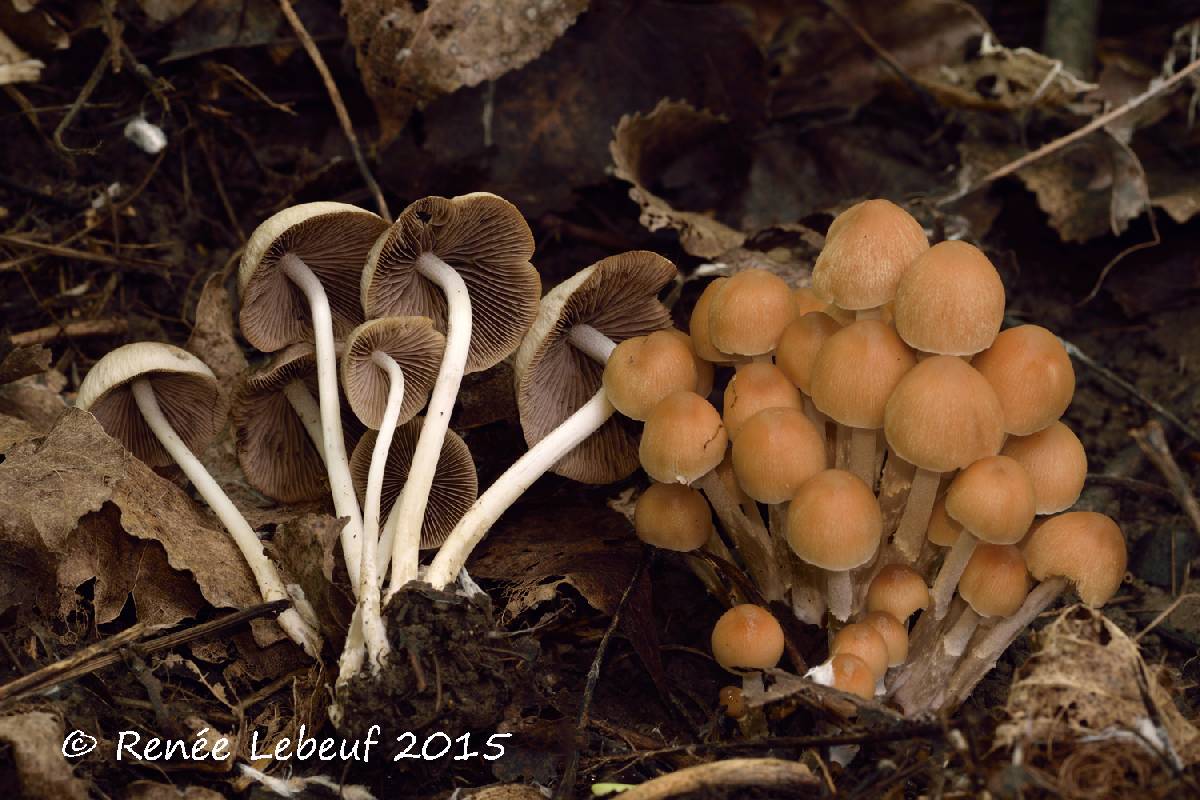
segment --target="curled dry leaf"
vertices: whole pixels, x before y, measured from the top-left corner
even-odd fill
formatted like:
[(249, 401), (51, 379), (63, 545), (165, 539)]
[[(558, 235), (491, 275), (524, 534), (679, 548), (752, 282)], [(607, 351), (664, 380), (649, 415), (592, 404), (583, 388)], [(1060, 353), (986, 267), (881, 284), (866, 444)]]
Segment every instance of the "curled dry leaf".
[[(276, 559), (281, 568), (301, 589), (317, 615), (323, 635), (331, 642), (339, 642), (345, 634), (353, 611), (353, 598), (348, 589), (348, 580), (335, 582), (335, 554), (338, 549), (339, 536), (344, 522), (324, 514), (302, 514), (279, 524), (274, 535), (273, 548)], [(344, 569), (339, 572), (339, 578), (345, 578)]]
[(31, 425), (37, 432), (46, 432), (58, 419), (67, 407), (61, 393), (66, 385), (66, 377), (56, 370), (50, 369), (43, 373), (26, 377), (5, 385), (0, 385), (0, 414), (5, 414), (23, 420)]
[(16, 786), (12, 785), (10, 777), (6, 777), (5, 783), (9, 792), (26, 797), (51, 797), (66, 800), (86, 800), (89, 795), (87, 784), (74, 774), (72, 764), (63, 756), (65, 725), (60, 716), (44, 711), (29, 711), (0, 718), (0, 741), (8, 752), (5, 761), (11, 760), (15, 772)]
[[(67, 604), (79, 582), (95, 577), (103, 590), (96, 593), (106, 603), (96, 613), (115, 616), (123, 601), (116, 595), (131, 592), (140, 612), (162, 615), (156, 622), (173, 622), (198, 611), (200, 596), (214, 607), (239, 608), (255, 604), (260, 599), (250, 572), (227, 533), (213, 526), (183, 490), (157, 475), (107, 435), (91, 414), (70, 408), (44, 437), (27, 440), (9, 447), (0, 466), (0, 540), (5, 548), (22, 556), (6, 560), (4, 580), (0, 581), (0, 608), (28, 600), (54, 609)], [(177, 573), (184, 575), (200, 592), (188, 604)], [(109, 551), (90, 556), (73, 550), (106, 541)], [(47, 586), (61, 585), (62, 599), (50, 604), (44, 596)], [(56, 577), (47, 584), (28, 577), (39, 572)], [(20, 594), (20, 586), (32, 582), (38, 591)], [(161, 558), (150, 545), (166, 552)]]
[(232, 298), (222, 283), (220, 274), (215, 274), (206, 280), (196, 306), (195, 323), (186, 345), (187, 349), (207, 364), (220, 381), (223, 397), (227, 398), (233, 380), (247, 370), (248, 362), (236, 338), (235, 333)]
[(433, 0), (427, 4), (402, 0), (345, 0), (343, 7), (362, 78), (382, 123), (381, 140), (390, 141), (403, 127), (411, 113), (437, 97), (496, 78), (535, 59), (557, 39), (587, 7), (587, 0)]
[(1084, 740), (1123, 739), (1125, 748), (1135, 748), (1143, 737), (1166, 750), (1167, 757), (1185, 766), (1200, 762), (1200, 731), (1179, 712), (1168, 688), (1159, 680), (1160, 670), (1146, 665), (1136, 643), (1100, 612), (1080, 605), (1065, 609), (1039, 636), (1040, 649), (1025, 663), (1010, 690), (1006, 711), (1009, 719), (997, 729), (997, 743), (1007, 747), (1054, 743), (1054, 748), (1067, 748)]
[[(27, 345), (13, 348), (7, 351), (0, 360), (0, 384), (7, 384), (23, 378), (39, 374), (49, 369), (52, 357), (51, 351), (41, 345)], [(0, 351), (4, 350), (5, 339), (0, 345)]]

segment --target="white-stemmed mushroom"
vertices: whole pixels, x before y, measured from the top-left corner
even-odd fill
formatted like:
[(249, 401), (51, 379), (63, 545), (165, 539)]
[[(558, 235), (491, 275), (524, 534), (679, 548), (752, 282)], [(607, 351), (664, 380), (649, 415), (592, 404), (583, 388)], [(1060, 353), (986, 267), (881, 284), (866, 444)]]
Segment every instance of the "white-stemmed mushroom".
[(298, 205), (277, 213), (258, 226), (246, 244), (238, 274), (242, 305), (240, 320), (243, 334), (254, 347), (269, 353), (299, 341), (314, 341), (323, 449), (335, 514), (348, 520), (341, 533), (342, 546), (352, 585), (357, 588), (361, 558), (361, 515), (351, 482), (341, 421), (335, 341), (364, 319), (355, 290), (368, 252), (387, 224), (375, 214), (344, 204), (323, 202)]
[(445, 437), (463, 374), (492, 367), (514, 351), (532, 322), (540, 292), (540, 279), (530, 261), (534, 247), (533, 235), (516, 207), (501, 198), (487, 193), (476, 193), (454, 198), (428, 197), (411, 204), (371, 248), (361, 280), (361, 304), (368, 317), (404, 314), (427, 316), (446, 334), (445, 349), (408, 479), (398, 504), (385, 526), (385, 535), (392, 544), (389, 596), (417, 577), (421, 531), (438, 454)]
[[(97, 362), (80, 386), (76, 406), (95, 415), (105, 430), (150, 466), (178, 465), (230, 534), (249, 566), (265, 602), (292, 599), (254, 530), (192, 450), (201, 450), (222, 426), (216, 412), (220, 406), (216, 378), (204, 362), (180, 348), (160, 343), (145, 342), (121, 346)], [(300, 600), (278, 617), (278, 622), (290, 638), (314, 658), (320, 655), (321, 641), (311, 610)]]
[(550, 471), (582, 482), (607, 483), (630, 475), (638, 466), (636, 438), (612, 419), (615, 410), (602, 386), (604, 366), (618, 342), (670, 326), (670, 314), (657, 299), (658, 292), (677, 274), (673, 263), (649, 251), (635, 251), (607, 258), (583, 270), (550, 291), (542, 301), (531, 330), (518, 351), (515, 368), (522, 428), (530, 448), (480, 496), (447, 538), (424, 576), (435, 588), (444, 588), (455, 580), (471, 552), (505, 510), (540, 476)]

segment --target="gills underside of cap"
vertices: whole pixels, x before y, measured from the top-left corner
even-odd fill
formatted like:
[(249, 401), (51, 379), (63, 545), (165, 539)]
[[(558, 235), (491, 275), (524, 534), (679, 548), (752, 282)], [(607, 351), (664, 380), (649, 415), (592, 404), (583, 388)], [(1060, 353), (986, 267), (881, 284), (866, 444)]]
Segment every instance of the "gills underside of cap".
[(401, 425), (411, 420), (426, 403), (436, 380), (445, 346), (445, 337), (433, 328), (431, 319), (423, 317), (385, 317), (364, 322), (349, 335), (341, 362), (341, 380), (347, 401), (360, 420), (369, 428), (378, 429), (382, 421), (391, 385), (389, 373), (373, 361), (375, 351), (386, 354), (396, 361), (403, 374), (403, 398), (397, 423)]

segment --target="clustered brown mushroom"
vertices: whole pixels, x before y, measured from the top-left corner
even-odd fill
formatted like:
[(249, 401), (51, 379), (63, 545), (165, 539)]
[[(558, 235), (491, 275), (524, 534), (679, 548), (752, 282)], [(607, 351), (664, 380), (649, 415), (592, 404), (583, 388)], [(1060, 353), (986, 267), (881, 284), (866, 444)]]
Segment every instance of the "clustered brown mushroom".
[[(250, 484), (284, 503), (329, 496), (343, 526), (342, 551), (358, 601), (342, 657), (339, 681), (385, 664), (390, 650), (380, 607), (413, 580), (444, 590), (461, 577), (468, 556), (506, 509), (545, 472), (596, 485), (624, 479), (641, 467), (651, 480), (632, 514), (638, 537), (663, 550), (706, 555), (688, 560), (711, 590), (722, 590), (725, 568), (746, 576), (721, 593), (731, 606), (712, 631), (713, 654), (722, 667), (748, 675), (777, 665), (787, 648), (777, 612), (829, 629), (828, 659), (808, 672), (813, 679), (862, 696), (886, 695), (910, 713), (959, 703), (1027, 623), (1071, 585), (1086, 604), (1100, 605), (1113, 596), (1124, 574), (1125, 545), (1117, 524), (1098, 514), (1068, 511), (1081, 489), (1087, 461), (1077, 437), (1060, 420), (1075, 388), (1070, 360), (1057, 337), (1030, 324), (1001, 332), (1005, 290), (992, 264), (979, 249), (957, 240), (930, 246), (919, 223), (885, 199), (860, 202), (834, 220), (808, 288), (794, 290), (769, 271), (750, 269), (710, 282), (695, 305), (687, 332), (676, 330), (658, 294), (678, 275), (673, 263), (645, 250), (611, 256), (578, 272), (541, 298), (531, 232), (516, 208), (492, 194), (415, 201), (391, 226), (367, 211), (335, 203), (309, 203), (279, 212), (256, 229), (240, 269), (242, 333), (272, 360), (239, 383), (232, 402), (239, 460)], [(285, 586), (254, 532), (194, 455), (222, 427), (212, 371), (184, 350), (146, 343), (120, 348), (97, 364), (82, 384), (78, 403), (152, 466), (177, 462), (241, 547), (266, 599), (293, 599), (279, 624), (314, 656), (321, 646), (313, 614), (296, 588)], [(448, 427), (463, 373), (486, 369), (513, 355), (520, 422), (530, 449), (480, 495), (470, 450)], [(710, 399), (718, 370), (730, 370), (718, 408)], [(418, 551), (438, 549), (423, 570)]]
[[(642, 539), (664, 549), (702, 551), (745, 571), (766, 607), (829, 630), (828, 659), (809, 671), (810, 678), (865, 697), (884, 696), (910, 714), (958, 704), (1027, 624), (1071, 585), (1085, 604), (1101, 605), (1114, 594), (1125, 573), (1125, 543), (1117, 525), (1099, 513), (1065, 511), (1079, 498), (1087, 461), (1076, 436), (1060, 420), (1074, 392), (1074, 372), (1058, 337), (1033, 324), (1003, 330), (1005, 291), (995, 267), (978, 248), (957, 240), (930, 246), (920, 224), (904, 210), (887, 200), (867, 200), (836, 217), (813, 271), (811, 287), (794, 290), (768, 271), (750, 269), (713, 280), (698, 298), (689, 325), (694, 353), (717, 368), (733, 369), (724, 389), (721, 413), (691, 386), (666, 396), (647, 415), (641, 443), (641, 464), (655, 483), (642, 495), (633, 518)], [(735, 604), (713, 631), (713, 652), (719, 664), (740, 673), (776, 666), (784, 651), (779, 621), (735, 586), (725, 597)], [(632, 363), (638, 385), (656, 386), (677, 367), (646, 359)], [(714, 529), (704, 504), (706, 497), (721, 525)]]

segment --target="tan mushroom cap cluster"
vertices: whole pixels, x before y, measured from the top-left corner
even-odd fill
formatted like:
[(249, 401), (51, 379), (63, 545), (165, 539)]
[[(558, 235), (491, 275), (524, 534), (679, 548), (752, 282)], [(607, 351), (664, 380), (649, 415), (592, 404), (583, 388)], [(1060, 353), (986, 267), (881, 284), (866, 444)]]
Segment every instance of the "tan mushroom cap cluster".
[(1127, 555), (1124, 537), (1119, 527), (1111, 518), (1095, 512), (1075, 511), (1049, 518), (1033, 530), (1021, 548), (1030, 574), (1039, 581), (1058, 576), (1068, 579), (1083, 602), (1091, 606), (1101, 606), (1114, 596), (1126, 573)]
[(736, 439), (743, 425), (751, 418), (764, 409), (783, 407), (802, 409), (803, 402), (800, 392), (781, 369), (770, 363), (750, 363), (739, 366), (727, 385), (723, 397), (723, 411), (722, 416), (731, 439)]
[(1042, 430), (1030, 435), (1009, 437), (1001, 452), (1021, 464), (1033, 481), (1037, 514), (1049, 514), (1064, 511), (1077, 501), (1082, 491), (1087, 473), (1087, 458), (1082, 444), (1074, 433), (1061, 421), (1057, 421)]
[(817, 356), (828, 339), (843, 327), (841, 323), (822, 311), (812, 311), (799, 316), (782, 333), (776, 349), (776, 364), (799, 390), (805, 394), (812, 394), (812, 375)]
[[(672, 329), (666, 329), (627, 339), (619, 343), (610, 356), (603, 373), (603, 385), (609, 400), (620, 413), (634, 420), (644, 421), (659, 402), (676, 391), (696, 391), (701, 388), (705, 376), (687, 338)], [(711, 367), (707, 377), (711, 386)]]
[(654, 480), (664, 483), (691, 483), (717, 467), (724, 457), (728, 439), (721, 417), (709, 402), (693, 392), (679, 390), (658, 403), (645, 422), (639, 447), (639, 456), (642, 467)]
[(985, 617), (1008, 616), (1016, 613), (1029, 591), (1030, 581), (1024, 557), (1019, 549), (1012, 545), (980, 544), (974, 551), (960, 579), (958, 589), (961, 596), (978, 615)]
[(796, 315), (791, 290), (781, 278), (764, 270), (753, 269), (739, 272), (720, 284), (713, 297), (708, 312), (707, 339), (717, 351), (736, 356), (754, 356), (772, 352), (782, 332)]
[(744, 423), (731, 449), (733, 470), (739, 484), (746, 494), (758, 502), (776, 504), (789, 501), (804, 482), (826, 468), (826, 453), (821, 434), (803, 412), (791, 407), (772, 407), (760, 411)]
[(879, 320), (864, 319), (855, 322), (833, 333), (822, 346), (812, 366), (809, 391), (816, 406), (833, 420), (853, 428), (878, 429), (883, 427), (885, 411), (888, 400), (901, 380), (917, 363), (913, 352), (900, 338), (892, 327)]
[(1030, 476), (1018, 462), (1006, 456), (997, 455), (983, 458), (973, 463), (956, 476), (947, 490), (944, 505), (947, 516), (967, 529), (980, 540), (997, 545), (1015, 544), (1023, 538), (1033, 520), (1035, 513), (1035, 489)]
[(711, 637), (711, 645), (714, 658), (724, 668), (730, 670), (759, 670), (772, 668), (777, 665), (784, 651), (784, 635), (780, 624), (770, 612), (760, 606), (749, 604), (736, 605), (724, 613), (715, 624)]
[(1001, 279), (989, 259), (977, 247), (961, 241), (947, 241), (935, 245), (918, 257), (906, 270), (896, 289), (894, 312), (895, 327), (901, 337), (915, 350), (942, 355), (972, 355), (989, 347), (997, 336), (1004, 316), (1005, 294)]
[(972, 365), (992, 386), (1003, 409), (1005, 432), (1023, 437), (1044, 429), (1059, 419), (1070, 404), (1075, 388), (1075, 375), (1068, 353), (1058, 338), (1044, 328), (1036, 325), (1023, 325), (1001, 331), (990, 347), (973, 358)]
[(832, 656), (845, 653), (859, 657), (869, 667), (876, 681), (884, 676), (891, 660), (891, 653), (884, 637), (875, 626), (862, 622), (848, 624), (835, 634), (829, 650)]
[(634, 517), (634, 529), (641, 540), (661, 549), (683, 552), (695, 551), (707, 542), (713, 531), (710, 507), (700, 492), (688, 486), (676, 484), (654, 483), (639, 496), (635, 506)]
[(903, 564), (890, 564), (881, 569), (868, 587), (865, 606), (868, 612), (884, 612), (904, 623), (916, 612), (928, 608), (930, 601), (929, 589), (924, 577), (910, 566)]
[(787, 541), (800, 559), (819, 568), (835, 572), (842, 572), (862, 565), (872, 558), (879, 546), (882, 534), (882, 517), (878, 502), (870, 488), (858, 477), (844, 470), (827, 469), (811, 477), (798, 488), (789, 505), (787, 513)]
[(915, 260), (929, 249), (928, 240), (920, 224), (907, 212), (887, 199), (872, 199), (853, 206), (835, 218), (826, 235), (826, 242), (813, 268), (813, 290), (817, 296), (843, 309), (854, 310), (877, 308), (892, 300), (904, 275)]

